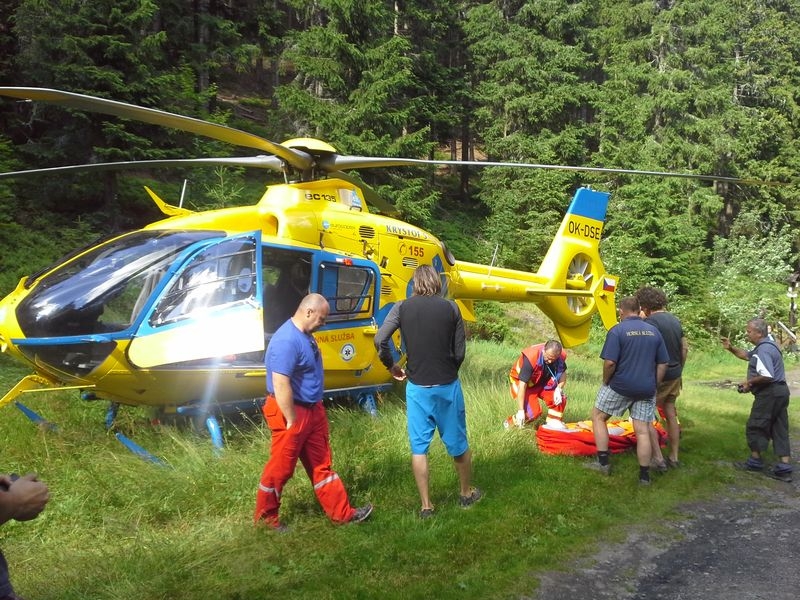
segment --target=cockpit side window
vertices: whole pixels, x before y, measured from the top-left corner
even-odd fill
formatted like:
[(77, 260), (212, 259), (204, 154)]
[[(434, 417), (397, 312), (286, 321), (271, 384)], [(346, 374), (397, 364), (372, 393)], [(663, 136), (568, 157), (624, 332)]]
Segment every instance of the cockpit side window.
[(178, 321), (214, 310), (220, 307), (251, 300), (256, 301), (255, 295), (257, 287), (256, 280), (255, 243), (252, 239), (235, 239), (225, 241), (205, 249), (191, 260), (161, 298), (151, 316), (149, 323), (154, 327)]
[(371, 318), (373, 313), (375, 286), (375, 275), (371, 269), (359, 266), (329, 263), (322, 263), (320, 267), (321, 285), (321, 292), (329, 300), (330, 310), (327, 321), (330, 323), (340, 321)]

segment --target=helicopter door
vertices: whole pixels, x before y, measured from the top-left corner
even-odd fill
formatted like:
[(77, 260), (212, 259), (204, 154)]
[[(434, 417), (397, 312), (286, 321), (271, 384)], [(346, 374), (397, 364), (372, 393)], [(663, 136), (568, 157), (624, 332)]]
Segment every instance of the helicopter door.
[(351, 258), (345, 258), (324, 252), (316, 252), (314, 256), (314, 275), (311, 288), (327, 298), (330, 308), (326, 324), (317, 332), (316, 337), (323, 350), (327, 388), (352, 387), (354, 382), (353, 373), (358, 376), (371, 366), (375, 353), (373, 341), (376, 331), (374, 316), (379, 286), (379, 273), (373, 262)]
[(310, 291), (312, 258), (311, 252), (284, 247), (265, 244), (262, 247), (262, 277), (264, 293), (264, 332), (267, 339), (288, 319), (294, 315), (301, 300)]
[(263, 319), (260, 267), (260, 232), (202, 242), (185, 263), (179, 267), (143, 322), (129, 346), (128, 353), (131, 363), (140, 368), (151, 368), (190, 362), (198, 366), (218, 363), (224, 356), (226, 361), (241, 355), (264, 350)]

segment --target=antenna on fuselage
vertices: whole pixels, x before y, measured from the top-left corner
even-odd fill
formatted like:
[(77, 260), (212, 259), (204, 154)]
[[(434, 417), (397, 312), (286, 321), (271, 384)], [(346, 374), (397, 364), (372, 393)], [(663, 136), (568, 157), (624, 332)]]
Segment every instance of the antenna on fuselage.
[(179, 208), (182, 208), (188, 181), (189, 180), (185, 179), (184, 180), (180, 197), (179, 204)]
[(487, 273), (487, 277), (491, 277), (491, 271), (495, 263), (496, 258), (499, 248), (499, 244), (496, 244), (496, 246)]

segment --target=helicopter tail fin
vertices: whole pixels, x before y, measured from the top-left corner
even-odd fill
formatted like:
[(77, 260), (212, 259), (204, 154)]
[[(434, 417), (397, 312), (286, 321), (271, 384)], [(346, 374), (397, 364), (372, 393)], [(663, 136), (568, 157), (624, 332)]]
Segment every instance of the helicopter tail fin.
[(612, 275), (604, 274), (600, 281), (596, 285), (593, 294), (598, 312), (605, 328), (609, 329), (619, 322), (615, 304), (615, 293), (618, 282), (618, 278)]
[(557, 233), (543, 261), (537, 274), (546, 280), (549, 292), (539, 303), (540, 308), (552, 319), (564, 345), (568, 347), (580, 344), (588, 339), (592, 315), (598, 311), (606, 329), (617, 322), (615, 305), (616, 277), (606, 273), (599, 254), (599, 246), (610, 194), (580, 187), (576, 192)]

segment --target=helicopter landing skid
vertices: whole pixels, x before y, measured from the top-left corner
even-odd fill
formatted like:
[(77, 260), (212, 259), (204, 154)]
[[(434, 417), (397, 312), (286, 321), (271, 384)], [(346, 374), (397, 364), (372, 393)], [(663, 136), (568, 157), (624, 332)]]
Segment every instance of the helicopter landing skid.
[(57, 426), (47, 420), (36, 412), (26, 406), (19, 401), (15, 401), (14, 404), (26, 417), (34, 423), (42, 426), (50, 430), (55, 431), (57, 430)]
[(198, 404), (180, 406), (176, 407), (176, 413), (193, 419), (196, 424), (202, 421), (209, 434), (216, 453), (220, 452), (224, 446), (224, 441), (221, 427), (217, 415), (232, 414), (249, 414), (260, 409), (264, 401), (263, 397), (239, 402), (233, 402), (211, 406)]
[(379, 412), (377, 406), (377, 394), (390, 390), (394, 384), (385, 384), (370, 387), (348, 388), (333, 390), (327, 393), (326, 399), (335, 400), (345, 400), (350, 403), (355, 403), (365, 412), (375, 418), (379, 417)]
[[(119, 432), (114, 432), (115, 438), (132, 453), (148, 461), (161, 466), (167, 466), (164, 462), (133, 441), (131, 439)], [(112, 431), (119, 409), (119, 403), (111, 402), (106, 412), (105, 420), (105, 426), (107, 431)], [(94, 398), (88, 398), (84, 397), (84, 399), (96, 399)]]
[(115, 432), (115, 438), (133, 453), (142, 458), (160, 466), (167, 466), (164, 462), (119, 432)]
[(358, 405), (372, 417), (378, 417), (379, 415), (376, 402), (375, 393), (370, 391), (371, 392), (364, 392), (358, 395), (356, 399)]
[[(185, 406), (177, 408), (176, 413), (186, 416), (191, 417), (205, 416), (205, 425), (211, 437), (212, 442), (216, 455), (220, 452), (224, 445), (221, 428), (217, 419), (214, 415), (205, 413), (195, 406)], [(120, 432), (115, 432), (114, 434), (117, 440), (126, 447), (129, 451), (142, 458), (160, 466), (165, 466), (164, 462)], [(105, 418), (105, 426), (108, 431), (112, 431), (119, 409), (119, 403), (111, 402), (107, 410)]]

